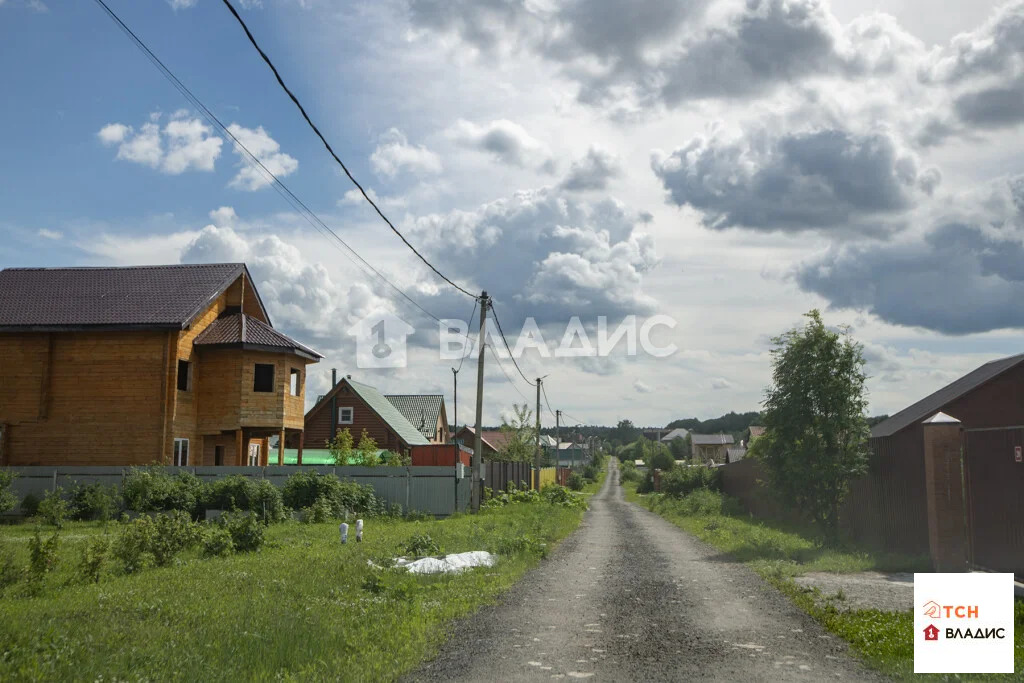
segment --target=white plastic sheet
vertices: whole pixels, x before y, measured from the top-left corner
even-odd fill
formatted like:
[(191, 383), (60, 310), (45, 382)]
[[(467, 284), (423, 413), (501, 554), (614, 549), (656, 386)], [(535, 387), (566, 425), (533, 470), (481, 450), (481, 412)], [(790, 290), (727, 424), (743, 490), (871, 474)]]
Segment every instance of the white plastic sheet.
[(406, 568), (410, 573), (423, 574), (446, 573), (458, 573), (474, 567), (492, 567), (497, 561), (496, 556), (486, 551), (471, 551), (469, 552), (450, 554), (443, 557), (428, 557), (411, 561), (404, 558), (397, 558), (395, 562), (395, 568)]

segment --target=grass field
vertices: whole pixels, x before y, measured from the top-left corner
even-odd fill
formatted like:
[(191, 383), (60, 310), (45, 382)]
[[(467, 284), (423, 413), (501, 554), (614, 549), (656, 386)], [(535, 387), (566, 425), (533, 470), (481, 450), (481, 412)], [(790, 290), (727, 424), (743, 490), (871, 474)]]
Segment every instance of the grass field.
[[(721, 494), (701, 491), (679, 500), (658, 494), (638, 495), (634, 483), (624, 483), (623, 489), (627, 499), (648, 508), (697, 537), (747, 564), (833, 633), (847, 640), (868, 665), (900, 680), (959, 681), (1020, 680), (1020, 674), (994, 675), (913, 675), (913, 615), (911, 611), (895, 612), (844, 608), (793, 581), (793, 577), (807, 572), (912, 571), (930, 571), (929, 559), (867, 552), (853, 547), (827, 547), (804, 530), (753, 519), (743, 514), (727, 514), (733, 508)], [(1024, 672), (1024, 600), (1015, 601), (1015, 669)]]
[[(82, 549), (92, 535), (117, 532), (117, 524), (73, 523), (60, 532), (59, 561), (37, 597), (27, 596), (24, 581), (8, 588), (0, 600), (0, 680), (392, 680), (432, 654), (444, 639), (447, 623), (493, 600), (539, 561), (544, 552), (577, 527), (583, 512), (541, 502), (517, 504), (442, 521), (367, 521), (364, 543), (339, 544), (337, 523), (310, 525), (289, 522), (268, 527), (268, 545), (258, 552), (204, 560), (194, 551), (185, 552), (173, 567), (148, 569), (137, 575), (105, 574), (98, 584), (85, 584), (75, 569)], [(452, 576), (418, 576), (370, 567), (402, 553), (412, 536), (427, 534), (447, 553), (481, 549), (504, 553), (496, 566)], [(0, 561), (6, 554), (20, 567), (28, 563), (28, 542), (35, 528), (22, 525), (0, 527)]]

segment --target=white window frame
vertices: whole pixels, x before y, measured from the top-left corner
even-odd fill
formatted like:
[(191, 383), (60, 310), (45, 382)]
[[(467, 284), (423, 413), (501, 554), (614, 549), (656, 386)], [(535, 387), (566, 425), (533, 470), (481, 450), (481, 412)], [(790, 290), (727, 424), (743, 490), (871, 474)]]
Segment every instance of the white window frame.
[(185, 467), (188, 466), (189, 454), (189, 439), (185, 438), (174, 438), (173, 459), (173, 466)]
[[(350, 425), (353, 424), (354, 418), (354, 408), (349, 406), (345, 407), (338, 407), (337, 423), (340, 424)], [(346, 421), (343, 417), (343, 411), (348, 411), (349, 417)]]
[(261, 451), (259, 443), (250, 443), (248, 447), (248, 452), (247, 461), (249, 466), (259, 466)]
[(180, 363), (186, 363), (186, 372), (185, 376), (186, 388), (181, 390), (179, 387), (178, 391), (188, 392), (192, 392), (193, 368), (193, 363), (189, 359), (179, 358), (178, 363), (179, 370), (178, 374), (180, 379)]
[[(289, 387), (290, 395), (298, 397), (302, 395), (303, 387), (303, 383), (302, 370), (298, 368), (290, 368), (289, 377)], [(292, 378), (295, 377), (296, 379), (292, 387)]]

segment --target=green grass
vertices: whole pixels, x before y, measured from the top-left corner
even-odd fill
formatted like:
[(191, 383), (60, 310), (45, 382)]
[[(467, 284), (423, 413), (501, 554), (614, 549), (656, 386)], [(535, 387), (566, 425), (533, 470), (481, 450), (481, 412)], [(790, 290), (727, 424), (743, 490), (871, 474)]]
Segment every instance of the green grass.
[[(927, 558), (868, 552), (851, 546), (827, 547), (805, 530), (755, 519), (741, 513), (732, 501), (720, 494), (702, 491), (678, 500), (657, 494), (639, 495), (635, 483), (624, 483), (623, 488), (626, 499), (650, 509), (686, 531), (748, 565), (833, 633), (848, 641), (853, 649), (870, 666), (899, 680), (961, 681), (966, 680), (1019, 680), (1019, 674), (993, 675), (913, 675), (913, 611), (887, 612), (871, 609), (842, 609), (836, 601), (814, 589), (805, 588), (793, 581), (793, 577), (808, 572), (911, 571), (932, 571)], [(1024, 600), (1015, 601), (1015, 669), (1024, 672)]]
[[(129, 576), (107, 573), (98, 585), (83, 584), (74, 571), (82, 548), (89, 538), (105, 531), (98, 523), (70, 523), (61, 533), (60, 561), (38, 597), (27, 596), (23, 583), (13, 585), (0, 600), (0, 680), (383, 680), (392, 680), (434, 653), (446, 637), (446, 624), (492, 601), (539, 561), (542, 553), (577, 527), (583, 512), (542, 503), (512, 505), (475, 515), (426, 522), (367, 520), (364, 543), (339, 545), (337, 524), (306, 525), (290, 522), (268, 528), (269, 546), (257, 553), (218, 559), (200, 559), (194, 550), (182, 555), (178, 565)], [(450, 576), (418, 576), (368, 566), (400, 554), (406, 543), (416, 534), (428, 534), (446, 552), (515, 547), (524, 549), (502, 557), (496, 567)], [(32, 526), (0, 527), (0, 557), (13, 555), (15, 563), (26, 566)], [(525, 536), (547, 545), (513, 543)], [(116, 535), (116, 523), (106, 529)]]
[(608, 474), (608, 458), (606, 458), (605, 466), (600, 469), (600, 472), (596, 481), (586, 483), (581, 491), (582, 494), (593, 495), (600, 491)]

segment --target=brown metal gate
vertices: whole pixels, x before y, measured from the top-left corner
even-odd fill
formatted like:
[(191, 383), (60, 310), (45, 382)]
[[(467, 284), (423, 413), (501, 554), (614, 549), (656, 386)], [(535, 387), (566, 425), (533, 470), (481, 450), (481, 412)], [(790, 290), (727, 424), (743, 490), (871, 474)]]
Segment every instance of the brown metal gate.
[(964, 430), (964, 473), (967, 523), (969, 547), (969, 562), (975, 567), (1024, 575), (1024, 455), (1024, 427)]

